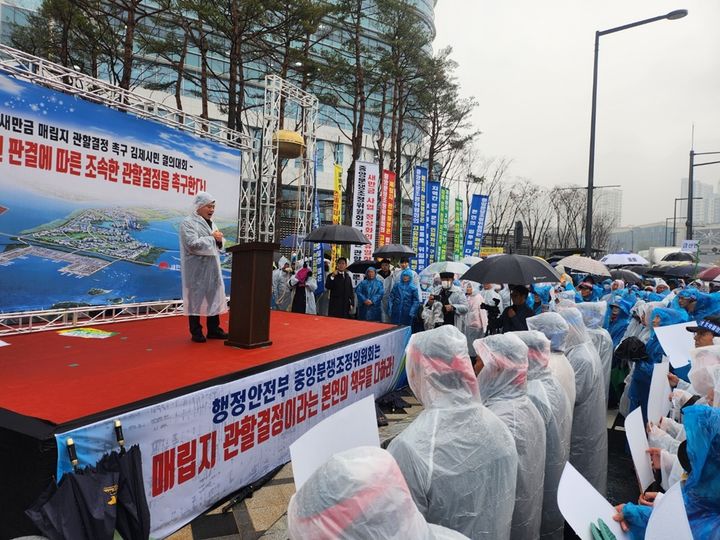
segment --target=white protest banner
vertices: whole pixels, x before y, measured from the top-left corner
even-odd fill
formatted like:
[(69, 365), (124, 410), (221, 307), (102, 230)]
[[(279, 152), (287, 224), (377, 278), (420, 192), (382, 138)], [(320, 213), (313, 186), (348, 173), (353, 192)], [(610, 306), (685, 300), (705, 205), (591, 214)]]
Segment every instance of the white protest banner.
[(654, 365), (649, 393), (647, 409), (648, 421), (657, 425), (661, 418), (665, 417), (669, 411), (671, 407), (670, 397), (671, 389), (667, 376), (669, 372), (669, 363), (666, 361)]
[(567, 522), (582, 540), (593, 540), (591, 529), (591, 524), (597, 524), (598, 519), (602, 519), (618, 540), (628, 540), (629, 536), (622, 530), (619, 523), (614, 521), (613, 517), (616, 513), (614, 508), (568, 461), (565, 467), (558, 486), (557, 499), (559, 509)]
[(654, 476), (651, 464), (651, 459), (647, 451), (649, 447), (644, 424), (641, 408), (638, 407), (628, 415), (625, 420), (625, 426), (626, 436), (641, 489), (643, 492), (651, 485), (654, 480)]
[(375, 398), (371, 395), (346, 407), (325, 419), (296, 440), (290, 447), (290, 453), (296, 490), (298, 490), (312, 474), (333, 455), (343, 451), (362, 446), (380, 446), (375, 405)]
[(378, 188), (379, 168), (377, 164), (364, 162), (356, 162), (355, 169), (353, 197), (352, 220), (351, 225), (362, 232), (371, 243), (366, 245), (353, 245), (351, 249), (351, 263), (355, 261), (372, 259), (372, 254), (375, 249), (375, 239), (376, 221), (378, 213), (378, 200), (377, 196)]
[(645, 538), (655, 540), (693, 540), (693, 536), (689, 523), (682, 494), (680, 481), (671, 487), (659, 500), (656, 500), (646, 528)]
[(350, 404), (370, 395), (381, 396), (393, 389), (403, 374), (403, 356), (410, 332), (406, 327), (326, 350), (265, 371), (206, 388), (56, 435), (58, 454), (58, 477), (72, 470), (65, 447), (68, 436), (74, 439), (81, 466), (94, 465), (104, 453), (117, 448), (113, 421), (118, 418), (122, 423), (126, 445), (140, 445), (144, 485), (151, 517), (151, 537), (164, 538), (207, 510), (224, 497), (253, 482), (290, 460), (289, 446), (314, 425)]
[(681, 248), (681, 252), (690, 253), (694, 254), (698, 251), (698, 247), (699, 243), (697, 240), (683, 240)]
[(689, 363), (690, 351), (695, 347), (692, 332), (687, 331), (687, 327), (697, 327), (697, 322), (692, 321), (668, 326), (653, 328), (665, 353), (674, 369), (678, 369), (685, 366)]

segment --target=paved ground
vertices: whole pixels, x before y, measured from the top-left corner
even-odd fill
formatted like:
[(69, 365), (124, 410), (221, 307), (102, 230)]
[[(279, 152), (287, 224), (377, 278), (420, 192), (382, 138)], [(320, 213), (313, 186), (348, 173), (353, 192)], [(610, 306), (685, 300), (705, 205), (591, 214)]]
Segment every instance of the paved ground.
[[(295, 491), (291, 465), (287, 463), (273, 479), (247, 499), (231, 508), (220, 507), (214, 511), (199, 517), (186, 527), (169, 537), (170, 540), (284, 540), (288, 539), (287, 530), (286, 510), (290, 498)], [(613, 429), (609, 429), (609, 451), (608, 500), (613, 504), (637, 500), (638, 490), (631, 458), (625, 451), (625, 433), (620, 425)], [(412, 422), (422, 409), (415, 397), (404, 397), (405, 400), (413, 405), (400, 414), (387, 414), (389, 425), (380, 429), (380, 439), (384, 446), (396, 435)], [(608, 428), (612, 428), (616, 415), (616, 411), (608, 411)], [(566, 538), (571, 538), (575, 535), (569, 534)]]

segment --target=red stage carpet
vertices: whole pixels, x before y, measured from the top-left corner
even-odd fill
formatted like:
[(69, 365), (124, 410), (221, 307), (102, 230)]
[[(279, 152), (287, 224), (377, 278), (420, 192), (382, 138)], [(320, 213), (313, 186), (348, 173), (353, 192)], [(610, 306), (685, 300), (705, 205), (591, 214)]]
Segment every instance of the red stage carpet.
[[(186, 317), (173, 317), (96, 326), (96, 328), (119, 333), (107, 339), (86, 339), (59, 335), (56, 331), (5, 337), (10, 346), (0, 348), (0, 407), (21, 415), (43, 419), (54, 424), (60, 424), (172, 392), (211, 380), (238, 374), (244, 371), (360, 337), (391, 329), (389, 325), (281, 312), (271, 312), (271, 347), (247, 350), (225, 346), (223, 340), (210, 340), (203, 344), (191, 342)], [(223, 328), (227, 328), (227, 320), (223, 318)]]

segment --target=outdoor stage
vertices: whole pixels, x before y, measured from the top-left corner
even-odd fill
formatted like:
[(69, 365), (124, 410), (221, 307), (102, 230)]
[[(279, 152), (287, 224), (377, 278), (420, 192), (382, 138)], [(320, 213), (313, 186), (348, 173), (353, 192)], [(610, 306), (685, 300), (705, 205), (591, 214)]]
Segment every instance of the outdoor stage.
[[(9, 345), (0, 349), (0, 538), (29, 532), (23, 512), (45, 488), (56, 471), (58, 448), (54, 436), (76, 430), (75, 438), (82, 456), (83, 429), (99, 423), (108, 429), (114, 418), (122, 418), (127, 444), (140, 444), (143, 452), (143, 472), (155, 529), (160, 521), (155, 512), (159, 506), (176, 504), (167, 497), (169, 488), (158, 489), (152, 470), (165, 447), (157, 426), (146, 442), (144, 431), (162, 409), (168, 429), (169, 447), (185, 440), (184, 430), (191, 424), (189, 439), (211, 429), (216, 442), (218, 469), (233, 458), (232, 467), (242, 466), (250, 454), (227, 452), (227, 423), (252, 416), (254, 426), (273, 401), (294, 412), (297, 400), (305, 399), (303, 425), (299, 416), (290, 425), (287, 417), (277, 433), (274, 425), (269, 443), (258, 434), (254, 450), (263, 442), (265, 451), (274, 450), (275, 458), (253, 462), (249, 475), (235, 475), (236, 484), (215, 490), (216, 499), (253, 481), (273, 464), (286, 459), (289, 444), (320, 419), (340, 408), (340, 398), (335, 399), (335, 388), (344, 388), (343, 406), (374, 392), (378, 396), (393, 389), (402, 375), (402, 352), (409, 336), (409, 329), (382, 324), (272, 311), (269, 347), (247, 350), (225, 346), (223, 340), (209, 340), (203, 344), (191, 342), (185, 316), (100, 325), (96, 328), (118, 333), (106, 339), (88, 339), (64, 336), (54, 331), (3, 337)], [(245, 383), (255, 386), (289, 379), (287, 394), (267, 396), (253, 408), (252, 389), (248, 391), (248, 411), (241, 415), (229, 407), (221, 423), (214, 407), (219, 399), (236, 394)], [(347, 359), (347, 365), (323, 383), (319, 372), (298, 387), (298, 373), (329, 369), (330, 362), (342, 364), (341, 358)], [(201, 508), (196, 507), (178, 522), (163, 522), (164, 533)], [(227, 329), (227, 318), (223, 318), (221, 326)], [(171, 487), (185, 488), (194, 482)]]

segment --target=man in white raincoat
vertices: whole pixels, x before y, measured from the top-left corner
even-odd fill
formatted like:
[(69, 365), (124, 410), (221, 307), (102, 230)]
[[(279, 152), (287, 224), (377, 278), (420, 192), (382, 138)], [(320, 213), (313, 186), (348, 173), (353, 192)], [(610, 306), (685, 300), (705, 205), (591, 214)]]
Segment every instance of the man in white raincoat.
[(606, 407), (609, 397), (610, 380), (614, 350), (612, 338), (609, 332), (603, 327), (607, 310), (607, 302), (587, 302), (575, 305), (581, 311), (584, 322), (593, 344), (599, 355), (602, 362), (602, 372), (605, 389), (605, 395)]
[(388, 450), (396, 460), (407, 482), (414, 501), (428, 522), (449, 527), (473, 539), (509, 540), (514, 503), (518, 459), (513, 439), (507, 427), (481, 403), (477, 381), (470, 362), (464, 335), (451, 324), (413, 335), (407, 347), (407, 374), (410, 387), (424, 407), (419, 416), (389, 444)]
[(228, 334), (219, 327), (219, 315), (227, 311), (227, 303), (222, 275), (219, 255), (224, 245), (223, 235), (212, 221), (215, 208), (215, 199), (207, 192), (199, 192), (194, 199), (194, 212), (183, 220), (180, 226), (180, 246), (182, 285), (184, 309), (189, 318), (189, 323), (192, 341), (201, 343), (207, 341), (200, 321), (200, 316), (207, 316), (207, 339), (228, 339)]
[(334, 455), (316, 470), (292, 497), (287, 511), (289, 536), (291, 540), (317, 540), (332, 539), (355, 540), (377, 539), (390, 540), (459, 540), (468, 538), (450, 529), (427, 522), (415, 505), (402, 474), (392, 456), (385, 450), (374, 447), (357, 447)]
[(540, 534), (546, 450), (546, 436), (545, 425), (540, 414), (529, 398), (527, 392), (528, 347), (513, 333), (493, 335), (477, 340), (473, 344), (478, 356), (475, 368), (482, 402), (508, 427), (513, 438), (518, 455), (518, 468), (515, 500), (510, 539), (515, 540), (536, 540)]
[(538, 410), (545, 424), (546, 432), (546, 448), (545, 473), (540, 538), (544, 540), (563, 540), (564, 520), (557, 503), (557, 492), (560, 479), (569, 455), (570, 440), (572, 423), (572, 406), (563, 389), (548, 367), (551, 349), (550, 342), (545, 335), (537, 331), (524, 331), (515, 333), (528, 347), (528, 396)]

